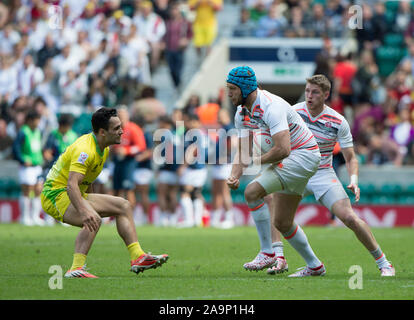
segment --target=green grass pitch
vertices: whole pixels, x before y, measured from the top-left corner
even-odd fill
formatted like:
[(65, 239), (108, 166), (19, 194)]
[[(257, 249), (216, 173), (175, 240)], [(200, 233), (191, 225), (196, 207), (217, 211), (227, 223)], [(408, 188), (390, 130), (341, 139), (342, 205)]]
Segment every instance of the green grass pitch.
[[(352, 232), (346, 228), (304, 227), (305, 231), (315, 252), (326, 265), (327, 273), (325, 277), (299, 278), (288, 278), (286, 274), (270, 276), (264, 272), (248, 272), (241, 266), (255, 257), (260, 247), (255, 227), (239, 227), (229, 230), (206, 228), (178, 229), (147, 226), (137, 228), (139, 240), (144, 250), (157, 254), (166, 253), (170, 255), (169, 261), (160, 268), (149, 270), (137, 275), (129, 271), (129, 255), (114, 226), (104, 225), (99, 232), (88, 256), (88, 270), (101, 278), (97, 279), (63, 279), (62, 289), (49, 289), (50, 265), (60, 265), (64, 273), (71, 264), (75, 238), (79, 229), (73, 227), (27, 227), (16, 224), (2, 224), (0, 228), (0, 299), (73, 299), (200, 300), (262, 300), (311, 299), (320, 300), (351, 299), (362, 300), (379, 299), (414, 299), (414, 256), (413, 252), (414, 234), (413, 228), (372, 229), (383, 250), (396, 268), (396, 278), (381, 278), (372, 257), (357, 240)], [(289, 274), (304, 265), (303, 259), (285, 242), (285, 255), (289, 264)], [(362, 267), (362, 289), (350, 289), (349, 281), (353, 274), (348, 271), (353, 264)]]

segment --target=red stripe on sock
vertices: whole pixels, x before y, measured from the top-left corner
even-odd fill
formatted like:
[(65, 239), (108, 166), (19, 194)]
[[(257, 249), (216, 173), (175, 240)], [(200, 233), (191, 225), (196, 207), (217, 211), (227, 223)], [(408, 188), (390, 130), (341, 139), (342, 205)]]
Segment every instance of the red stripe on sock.
[(251, 208), (248, 210), (252, 211), (255, 211), (261, 208), (265, 203), (264, 201), (263, 203), (262, 203), (256, 207), (255, 208)]
[(299, 225), (298, 224), (294, 231), (290, 236), (284, 237), (286, 240), (291, 239), (296, 233), (298, 229)]
[(374, 260), (378, 260), (381, 259), (384, 255), (384, 253), (382, 253), (380, 257), (379, 257)]

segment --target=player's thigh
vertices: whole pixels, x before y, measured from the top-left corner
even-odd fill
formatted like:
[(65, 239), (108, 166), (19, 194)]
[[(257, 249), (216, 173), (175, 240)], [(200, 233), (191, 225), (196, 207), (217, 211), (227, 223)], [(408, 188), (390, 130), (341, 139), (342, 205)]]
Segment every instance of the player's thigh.
[(91, 193), (93, 194), (88, 194), (87, 201), (98, 214), (102, 217), (118, 216), (130, 212), (132, 209), (130, 202), (123, 198), (105, 194), (101, 194)]
[[(71, 225), (74, 226), (82, 227), (83, 225), (83, 218), (78, 211), (71, 202), (69, 204), (63, 215), (62, 220), (63, 222)], [(81, 201), (83, 202), (83, 206), (88, 207), (86, 208), (92, 209), (89, 211), (94, 212), (93, 208), (94, 209), (91, 205), (86, 199), (82, 198)], [(62, 203), (62, 207), (64, 205), (63, 201)], [(100, 220), (100, 218), (98, 215), (98, 220)], [(65, 209), (60, 209), (63, 210)]]

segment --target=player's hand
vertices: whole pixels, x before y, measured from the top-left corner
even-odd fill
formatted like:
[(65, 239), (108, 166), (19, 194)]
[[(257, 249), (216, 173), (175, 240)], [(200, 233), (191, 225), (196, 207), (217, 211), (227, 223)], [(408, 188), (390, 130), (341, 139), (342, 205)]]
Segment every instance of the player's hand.
[(355, 202), (358, 202), (360, 199), (360, 190), (357, 184), (352, 183), (347, 186), (347, 189), (351, 190), (355, 195)]
[(83, 225), (85, 228), (91, 232), (97, 232), (99, 229), (100, 225), (100, 221), (96, 215), (96, 214), (89, 212), (85, 212), (83, 215), (82, 219)]
[(230, 189), (235, 190), (237, 190), (240, 184), (240, 180), (237, 178), (235, 178), (231, 176), (231, 177), (228, 178), (226, 182)]

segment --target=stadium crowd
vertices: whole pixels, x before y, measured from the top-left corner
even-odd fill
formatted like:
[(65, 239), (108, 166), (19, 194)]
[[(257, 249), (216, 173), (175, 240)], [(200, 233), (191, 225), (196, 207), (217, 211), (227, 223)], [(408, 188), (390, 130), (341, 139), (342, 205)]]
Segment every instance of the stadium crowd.
[[(125, 122), (134, 122), (141, 141), (135, 152), (113, 148), (111, 163), (102, 174), (96, 186), (103, 192), (122, 193), (128, 198), (127, 189), (136, 191), (145, 212), (149, 210), (149, 185), (152, 181), (154, 166), (151, 153), (152, 133), (157, 128), (169, 127), (182, 135), (190, 122), (190, 127), (231, 128), (231, 116), (221, 105), (220, 99), (201, 105), (199, 97), (193, 95), (184, 109), (167, 114), (167, 108), (156, 97), (156, 85), (151, 81), (154, 70), (164, 61), (169, 65), (174, 86), (180, 89), (185, 50), (192, 44), (201, 53), (205, 46), (207, 53), (216, 36), (212, 22), (223, 3), (219, 0), (209, 0), (200, 7), (199, 0), (182, 1), (160, 0), (114, 0), (110, 1), (96, 0), (8, 0), (0, 4), (0, 159), (16, 159), (23, 165), (25, 160), (16, 153), (24, 125), (28, 119), (38, 118), (42, 156), (40, 162), (46, 170), (65, 144), (67, 131), (73, 136), (85, 133), (82, 127), (70, 129), (82, 115), (89, 114), (102, 105), (110, 107), (126, 106)], [(414, 165), (414, 15), (410, 1), (399, 1), (397, 7), (389, 7), (388, 2), (332, 0), (245, 0), (240, 6), (240, 23), (234, 28), (233, 37), (319, 37), (324, 39), (323, 46), (316, 59), (316, 73), (325, 74), (333, 83), (329, 104), (336, 110), (345, 115), (351, 125), (356, 149), (361, 164)], [(135, 179), (130, 185), (111, 183), (113, 174), (126, 155), (133, 158), (132, 170), (146, 169), (137, 176), (147, 177), (142, 181)], [(363, 7), (363, 29), (350, 29), (348, 25), (350, 14), (348, 9), (354, 3)], [(402, 50), (389, 69), (381, 56), (390, 45)], [(199, 37), (202, 19), (207, 20), (209, 38), (203, 42)], [(342, 38), (347, 40), (343, 48), (334, 48), (331, 38)], [(176, 128), (176, 120), (184, 120), (185, 126)], [(201, 199), (200, 194), (190, 194), (192, 200)], [(227, 200), (222, 200), (226, 211), (231, 207)], [(209, 143), (215, 145), (217, 137), (210, 137)], [(176, 172), (179, 168), (174, 166), (166, 169)], [(335, 161), (341, 163), (339, 150)], [(163, 208), (171, 215), (172, 208)]]

